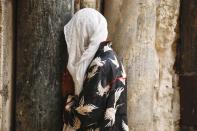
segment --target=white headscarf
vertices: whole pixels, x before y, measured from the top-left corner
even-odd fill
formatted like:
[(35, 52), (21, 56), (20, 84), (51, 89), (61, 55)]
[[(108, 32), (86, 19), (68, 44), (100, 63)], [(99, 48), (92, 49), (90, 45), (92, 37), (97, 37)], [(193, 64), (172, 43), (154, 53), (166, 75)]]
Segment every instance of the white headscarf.
[(107, 24), (107, 22), (103, 15), (94, 9), (90, 8), (86, 8), (79, 10), (72, 18), (64, 27), (64, 32), (67, 45), (68, 53), (69, 54), (68, 63), (67, 67), (70, 73), (71, 74), (75, 84), (75, 94), (79, 94), (81, 90), (83, 85), (84, 77), (86, 71), (89, 65), (95, 54), (98, 49), (101, 42), (106, 40), (108, 35)]

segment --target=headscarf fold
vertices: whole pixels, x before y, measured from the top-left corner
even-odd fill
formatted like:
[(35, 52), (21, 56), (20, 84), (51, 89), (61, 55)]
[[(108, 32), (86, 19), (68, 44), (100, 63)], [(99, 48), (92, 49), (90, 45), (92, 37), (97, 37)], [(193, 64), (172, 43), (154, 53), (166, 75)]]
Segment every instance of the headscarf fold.
[(67, 67), (73, 79), (75, 86), (75, 93), (77, 96), (80, 92), (82, 88), (84, 79), (84, 76), (89, 65), (95, 54), (98, 49), (101, 42), (106, 40), (108, 35), (107, 24), (107, 22), (103, 15), (94, 9), (90, 8), (85, 8), (80, 10), (72, 17), (72, 18), (64, 27), (64, 32), (67, 45), (68, 54), (69, 54), (68, 62)]

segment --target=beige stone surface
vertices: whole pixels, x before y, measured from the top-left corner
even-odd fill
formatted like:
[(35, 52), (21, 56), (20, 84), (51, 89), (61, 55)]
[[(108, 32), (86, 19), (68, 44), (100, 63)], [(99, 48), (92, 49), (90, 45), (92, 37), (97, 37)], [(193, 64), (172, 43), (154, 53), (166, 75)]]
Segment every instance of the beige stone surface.
[[(105, 15), (107, 18), (109, 25), (109, 36), (113, 42), (113, 46), (117, 52), (120, 58), (123, 62), (126, 68), (128, 76), (128, 114), (130, 131), (178, 131), (179, 129), (180, 110), (179, 99), (179, 88), (177, 84), (178, 77), (173, 68), (176, 55), (176, 48), (178, 36), (177, 27), (177, 21), (179, 14), (179, 8), (180, 0), (112, 0), (105, 0)], [(12, 63), (12, 45), (13, 41), (12, 30), (12, 4), (11, 0), (0, 0), (0, 131), (7, 131), (10, 129), (11, 111)], [(98, 8), (98, 0), (84, 0), (84, 7)]]
[(12, 15), (12, 8), (13, 4), (11, 0), (0, 0), (0, 131), (9, 131), (11, 128), (11, 115), (12, 99), (11, 101), (12, 95), (12, 48), (13, 38)]
[(75, 12), (79, 10), (79, 9), (86, 8), (93, 8), (99, 11), (101, 10), (101, 5), (102, 7), (101, 2), (101, 0), (75, 0)]
[(116, 3), (111, 1), (111, 3), (106, 1), (105, 10), (105, 15), (107, 18), (109, 26), (110, 36), (112, 39), (114, 48), (118, 54), (119, 58), (123, 61), (127, 71), (128, 91), (128, 115), (129, 125), (130, 131), (153, 131), (153, 92), (158, 76), (158, 60), (156, 51), (155, 47), (156, 15), (156, 0), (121, 0)]
[(154, 91), (155, 95), (154, 100), (154, 130), (157, 131), (177, 131), (179, 130), (180, 108), (179, 92), (179, 88), (177, 84), (178, 80), (178, 76), (176, 75), (174, 70), (173, 67), (175, 62), (176, 54), (176, 50), (178, 35), (178, 20), (179, 12), (180, 0), (158, 0), (157, 3), (157, 16), (156, 39), (156, 45), (157, 53), (159, 61), (159, 73), (158, 84), (156, 87)]
[(126, 68), (128, 76), (128, 114), (129, 126), (131, 131), (179, 131), (179, 117), (180, 112), (179, 89), (177, 85), (178, 78), (173, 68), (176, 55), (176, 48), (178, 36), (177, 29), (178, 31), (177, 21), (179, 13), (179, 7), (180, 1), (178, 0), (127, 0), (105, 0), (105, 15), (108, 21), (109, 37), (113, 42), (113, 46)]
[[(121, 16), (121, 12), (122, 8), (123, 0), (105, 0), (104, 10), (104, 14), (107, 19), (108, 23), (109, 37), (109, 39), (113, 40), (114, 36), (115, 30), (120, 19), (119, 19)], [(134, 11), (136, 10), (131, 10)]]

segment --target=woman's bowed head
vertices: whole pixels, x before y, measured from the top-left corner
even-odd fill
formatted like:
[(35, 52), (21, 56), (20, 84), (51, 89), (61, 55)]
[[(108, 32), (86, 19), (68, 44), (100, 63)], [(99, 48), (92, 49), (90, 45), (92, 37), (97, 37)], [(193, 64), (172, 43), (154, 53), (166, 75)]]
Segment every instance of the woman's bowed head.
[(65, 71), (63, 79), (64, 112), (63, 116), (64, 124), (64, 131), (70, 131), (74, 130), (81, 131), (128, 131), (127, 120), (127, 97), (126, 74), (124, 68), (122, 64), (117, 58), (115, 53), (111, 47), (111, 42), (106, 40), (108, 36), (107, 22), (103, 15), (97, 11), (93, 9), (89, 8), (85, 8), (78, 11), (72, 18), (64, 27), (64, 32), (69, 56), (68, 61), (67, 68)]
[(65, 37), (67, 45), (67, 49), (69, 56), (67, 68), (73, 79), (75, 87), (75, 94), (79, 94), (82, 88), (85, 73), (87, 68), (94, 56), (101, 42), (106, 40), (108, 35), (107, 24), (107, 22), (105, 18), (97, 11), (93, 9), (89, 8), (85, 8), (78, 11), (66, 25), (65, 24), (64, 31)]

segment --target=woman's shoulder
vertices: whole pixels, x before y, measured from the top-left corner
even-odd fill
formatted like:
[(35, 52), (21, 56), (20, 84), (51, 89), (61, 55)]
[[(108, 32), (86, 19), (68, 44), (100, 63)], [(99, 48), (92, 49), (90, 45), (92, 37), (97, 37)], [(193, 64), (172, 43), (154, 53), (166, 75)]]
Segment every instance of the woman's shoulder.
[(101, 43), (99, 48), (98, 51), (97, 55), (103, 59), (107, 59), (105, 60), (116, 57), (118, 56), (116, 54), (112, 47), (112, 42), (110, 41), (106, 41)]
[(112, 42), (110, 41), (104, 41), (103, 43), (102, 41), (97, 52), (93, 60), (93, 63), (105, 63), (103, 67), (110, 68), (114, 68), (116, 69), (120, 67), (120, 62), (118, 58), (116, 53), (112, 47)]

